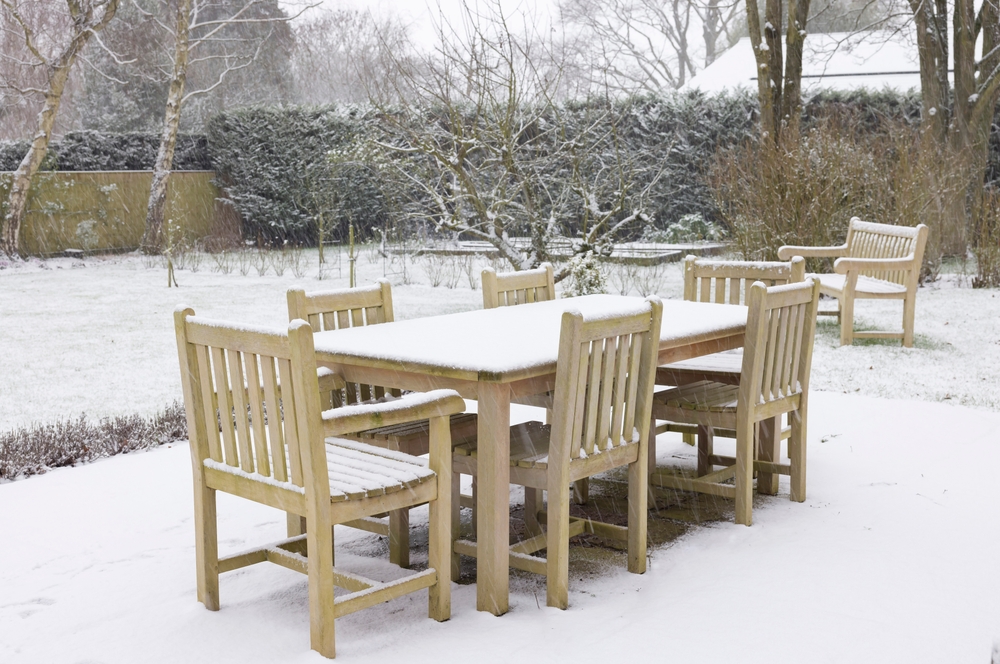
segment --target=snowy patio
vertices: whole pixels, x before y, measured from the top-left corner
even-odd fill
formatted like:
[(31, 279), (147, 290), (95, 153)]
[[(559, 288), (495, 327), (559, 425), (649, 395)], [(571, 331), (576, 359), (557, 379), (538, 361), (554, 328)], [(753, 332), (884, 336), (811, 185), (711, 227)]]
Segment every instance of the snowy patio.
[[(986, 662), (1000, 635), (1000, 485), (994, 479), (1000, 460), (1000, 332), (996, 325), (1000, 304), (995, 292), (953, 287), (957, 277), (919, 292), (916, 349), (879, 344), (838, 347), (836, 325), (822, 325), (816, 345), (809, 433), (809, 497), (804, 505), (789, 503), (785, 481), (777, 498), (757, 498), (751, 529), (723, 521), (703, 523), (669, 545), (651, 549), (648, 573), (630, 576), (619, 563), (572, 578), (569, 611), (546, 609), (543, 578), (513, 572), (510, 613), (498, 619), (475, 611), (475, 585), (454, 585), (453, 620), (440, 624), (427, 619), (423, 593), (338, 620), (338, 656), (358, 663), (404, 657), (416, 661), (467, 658), (497, 662), (519, 657), (609, 662), (625, 652), (655, 661)], [(308, 650), (306, 579), (279, 568), (260, 565), (222, 577), (222, 611), (209, 613), (195, 600), (190, 455), (185, 442), (0, 485), (0, 532), (8, 534), (0, 558), (0, 662), (326, 661)], [(0, 429), (86, 413), (93, 418), (132, 412), (148, 414), (180, 396), (170, 310), (182, 300), (202, 315), (279, 326), (284, 324), (284, 293), (296, 279), (180, 272), (181, 290), (163, 289), (163, 272), (129, 258), (84, 261), (57, 260), (0, 272), (0, 348)], [(220, 547), (225, 555), (284, 535), (284, 513), (220, 495)], [(415, 284), (394, 286), (398, 320), (479, 307), (478, 290), (433, 288)], [(338, 527), (338, 561), (375, 576), (398, 573), (380, 554), (384, 544), (372, 536)], [(857, 316), (871, 326), (898, 315), (895, 304), (864, 303)], [(676, 456), (693, 463), (694, 451), (673, 438), (658, 445), (661, 460)], [(680, 272), (671, 267), (658, 290), (664, 297), (679, 297)], [(361, 260), (359, 284), (381, 276), (380, 265)], [(415, 534), (426, 528), (425, 508), (414, 513)]]

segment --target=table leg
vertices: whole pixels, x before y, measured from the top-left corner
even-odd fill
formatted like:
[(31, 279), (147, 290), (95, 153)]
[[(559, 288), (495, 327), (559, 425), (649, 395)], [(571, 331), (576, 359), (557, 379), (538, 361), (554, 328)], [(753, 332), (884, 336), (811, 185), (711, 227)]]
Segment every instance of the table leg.
[(478, 386), (478, 424), (477, 549), (477, 609), (499, 615), (507, 613), (509, 597), (509, 521), (510, 387), (502, 383), (480, 382)]

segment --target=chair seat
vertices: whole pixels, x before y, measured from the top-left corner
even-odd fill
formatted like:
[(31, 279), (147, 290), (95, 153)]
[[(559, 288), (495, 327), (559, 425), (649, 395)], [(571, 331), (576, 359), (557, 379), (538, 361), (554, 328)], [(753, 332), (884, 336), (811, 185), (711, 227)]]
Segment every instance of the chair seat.
[(734, 349), (681, 361), (658, 367), (656, 381), (657, 385), (682, 385), (701, 380), (738, 384), (742, 369), (743, 357), (743, 349)]
[(659, 392), (654, 395), (654, 404), (685, 410), (704, 412), (731, 413), (735, 414), (737, 406), (738, 386), (710, 381), (700, 381)]
[[(862, 295), (889, 297), (898, 296), (905, 296), (907, 290), (905, 286), (891, 282), (860, 275), (857, 282), (855, 293)], [(817, 277), (821, 284), (821, 292), (828, 295), (835, 295), (843, 292), (846, 280), (846, 275), (838, 274), (816, 274), (808, 276)]]
[[(512, 467), (532, 468), (543, 469), (547, 468), (549, 441), (551, 426), (535, 421), (530, 421), (510, 427), (510, 463)], [(454, 451), (457, 456), (466, 456), (474, 458), (478, 456), (478, 440), (474, 439), (455, 446)]]
[(378, 496), (412, 488), (435, 478), (435, 473), (429, 469), (426, 460), (366, 443), (338, 438), (331, 438), (326, 441), (326, 452), (332, 502)]

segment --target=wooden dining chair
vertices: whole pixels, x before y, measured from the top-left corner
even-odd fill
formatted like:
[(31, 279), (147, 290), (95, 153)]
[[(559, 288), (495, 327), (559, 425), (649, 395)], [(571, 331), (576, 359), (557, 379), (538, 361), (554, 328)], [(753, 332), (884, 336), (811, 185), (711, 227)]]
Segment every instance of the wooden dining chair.
[[(307, 292), (299, 288), (290, 289), (287, 293), (288, 320), (305, 319), (315, 332), (387, 323), (394, 321), (391, 286), (387, 280), (379, 279), (372, 286), (314, 292)], [(392, 425), (388, 424), (352, 433), (346, 437), (417, 457), (429, 452), (429, 423), (425, 420)], [(319, 368), (318, 373), (325, 408), (362, 403), (401, 395), (400, 391), (380, 386), (349, 383), (327, 369)], [(390, 561), (402, 567), (409, 567), (409, 509), (389, 513), (388, 519), (368, 518), (347, 524), (389, 538)], [(460, 442), (475, 437), (477, 430), (476, 414), (460, 413), (451, 417), (451, 436), (453, 441)]]
[[(442, 622), (450, 617), (451, 446), (448, 416), (464, 409), (464, 401), (452, 390), (405, 396), (389, 403), (360, 404), (322, 412), (311, 328), (303, 321), (293, 322), (287, 333), (198, 318), (190, 308), (177, 308), (174, 318), (194, 477), (197, 597), (210, 610), (219, 610), (219, 574), (266, 561), (307, 574), (311, 647), (326, 657), (335, 657), (334, 619), (423, 588), (429, 588), (429, 617)], [(429, 569), (384, 583), (334, 568), (333, 526), (387, 511), (404, 509), (429, 502)], [(220, 491), (307, 518), (308, 532), (226, 557), (218, 557), (216, 493)], [(430, 460), (426, 460), (349, 440), (331, 438), (369, 428), (376, 422), (396, 423), (430, 418)], [(349, 591), (335, 598), (334, 585)]]
[[(629, 310), (587, 320), (575, 310), (563, 313), (555, 382), (554, 410), (551, 424), (528, 422), (510, 428), (510, 482), (546, 492), (545, 529), (538, 521), (540, 504), (525, 505), (525, 519), (539, 528), (539, 533), (510, 547), (509, 566), (547, 576), (547, 605), (565, 609), (568, 604), (568, 538), (586, 532), (627, 542), (629, 572), (645, 572), (648, 464), (647, 445), (655, 360), (658, 350), (662, 303), (655, 296)], [(628, 466), (628, 528), (575, 518), (569, 515), (570, 482), (623, 466)], [(455, 445), (454, 471), (477, 476), (477, 441)], [(455, 540), (454, 552), (476, 557), (477, 543), (466, 540)], [(545, 560), (530, 554), (547, 549)]]
[(555, 299), (555, 284), (553, 266), (544, 262), (539, 268), (498, 274), (493, 268), (485, 268), (481, 275), (484, 310), (502, 306), (511, 306)]
[[(751, 525), (753, 471), (758, 471), (758, 489), (763, 493), (776, 493), (777, 474), (786, 474), (791, 476), (791, 500), (803, 502), (806, 494), (806, 434), (808, 390), (820, 284), (818, 280), (810, 279), (805, 282), (767, 288), (759, 282), (751, 286), (747, 302), (749, 310), (739, 384), (702, 380), (659, 392), (653, 397), (652, 418), (698, 425), (698, 455), (696, 477), (686, 477), (671, 469), (656, 469), (651, 480), (654, 487), (694, 491), (735, 499), (735, 519), (738, 524)], [(754, 459), (754, 425), (765, 426), (787, 412), (791, 428), (788, 447), (789, 463), (781, 463), (772, 446), (761, 444), (758, 459)], [(715, 427), (735, 430), (736, 452), (734, 457), (713, 454), (713, 431)], [(722, 470), (714, 471), (718, 465), (725, 466)], [(736, 485), (726, 484), (733, 478)]]
[[(690, 255), (684, 259), (684, 301), (737, 305), (745, 305), (751, 284), (758, 281), (770, 286), (802, 282), (805, 277), (805, 260), (797, 256), (788, 262), (713, 261)], [(656, 386), (680, 386), (703, 380), (739, 385), (743, 350), (735, 349), (686, 360), (662, 366), (657, 369)], [(664, 421), (655, 430), (657, 434), (671, 431), (681, 433), (685, 442), (694, 445), (697, 429), (694, 425)], [(735, 431), (716, 431), (717, 436), (735, 437)], [(781, 439), (787, 438), (791, 431), (787, 426), (781, 429)]]

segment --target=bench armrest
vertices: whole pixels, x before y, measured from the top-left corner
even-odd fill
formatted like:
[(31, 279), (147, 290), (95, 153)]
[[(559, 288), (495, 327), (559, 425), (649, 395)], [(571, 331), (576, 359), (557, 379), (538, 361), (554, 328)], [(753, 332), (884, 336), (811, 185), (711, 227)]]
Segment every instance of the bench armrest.
[(324, 436), (331, 437), (363, 431), (368, 429), (393, 425), (464, 412), (466, 407), (465, 402), (454, 390), (441, 389), (423, 393), (412, 393), (389, 401), (350, 405), (323, 411)]
[(890, 271), (919, 269), (919, 265), (912, 254), (906, 258), (886, 259), (864, 258), (840, 258), (835, 261), (834, 266), (834, 271), (839, 274), (846, 274), (851, 271), (872, 270), (878, 271), (883, 270)]
[(847, 244), (838, 246), (816, 247), (796, 246), (788, 245), (780, 247), (778, 251), (778, 257), (782, 260), (789, 260), (795, 256), (800, 256), (806, 258), (841, 257), (847, 253)]

